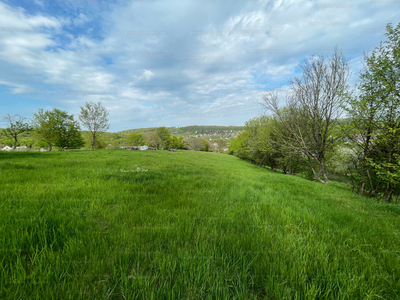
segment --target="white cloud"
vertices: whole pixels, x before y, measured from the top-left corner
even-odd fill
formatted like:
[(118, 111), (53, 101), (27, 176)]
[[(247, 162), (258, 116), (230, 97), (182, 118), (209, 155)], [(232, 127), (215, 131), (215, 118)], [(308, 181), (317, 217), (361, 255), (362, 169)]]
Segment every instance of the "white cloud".
[(155, 75), (152, 71), (148, 70), (143, 70), (143, 71), (142, 75), (138, 76), (134, 76), (135, 78), (139, 80), (143, 80), (143, 79), (147, 81), (151, 80)]
[(76, 26), (80, 26), (84, 24), (89, 21), (91, 20), (85, 15), (81, 13), (80, 13), (78, 17), (74, 19), (73, 20), (73, 24)]

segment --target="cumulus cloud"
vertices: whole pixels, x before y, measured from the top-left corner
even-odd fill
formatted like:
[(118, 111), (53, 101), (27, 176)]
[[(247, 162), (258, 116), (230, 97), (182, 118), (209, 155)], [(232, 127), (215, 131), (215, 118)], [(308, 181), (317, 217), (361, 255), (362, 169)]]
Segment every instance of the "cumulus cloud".
[(148, 70), (143, 70), (143, 71), (142, 75), (138, 76), (134, 76), (139, 80), (143, 80), (147, 81), (151, 80), (154, 76), (155, 75), (152, 71)]

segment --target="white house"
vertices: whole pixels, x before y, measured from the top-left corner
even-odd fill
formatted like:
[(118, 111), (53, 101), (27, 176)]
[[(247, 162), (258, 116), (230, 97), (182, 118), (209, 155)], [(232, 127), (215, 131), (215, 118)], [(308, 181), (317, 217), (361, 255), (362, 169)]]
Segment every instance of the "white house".
[(19, 146), (21, 147), (17, 147), (16, 150), (17, 151), (28, 151), (28, 150), (27, 146)]
[(13, 151), (13, 149), (7, 145), (5, 147), (0, 150), (4, 151)]

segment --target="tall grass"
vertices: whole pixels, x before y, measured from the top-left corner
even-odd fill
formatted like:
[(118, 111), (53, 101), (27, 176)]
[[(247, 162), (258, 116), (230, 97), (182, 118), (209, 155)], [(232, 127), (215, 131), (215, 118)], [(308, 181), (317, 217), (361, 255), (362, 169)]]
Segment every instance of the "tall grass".
[(400, 299), (400, 207), (363, 198), (350, 192), (346, 185), (334, 182), (327, 186), (292, 176), (277, 174), (228, 155), (201, 152), (135, 151), (76, 151), (49, 153), (0, 153), (0, 299)]

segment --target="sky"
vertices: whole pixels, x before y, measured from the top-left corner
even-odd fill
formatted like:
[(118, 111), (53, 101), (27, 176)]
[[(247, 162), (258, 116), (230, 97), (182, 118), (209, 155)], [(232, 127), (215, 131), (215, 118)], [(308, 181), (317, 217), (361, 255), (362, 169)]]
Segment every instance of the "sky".
[(243, 126), (246, 121), (263, 113), (261, 105), (262, 93), (268, 90), (286, 91), (290, 77), (301, 76), (300, 63), (314, 54), (330, 55), (337, 46), (348, 59), (352, 74), (349, 84), (356, 84), (363, 64), (363, 53), (370, 54), (385, 38), (385, 27), (389, 22), (395, 26), (399, 23), (400, 0), (354, 0), (346, 2), (293, 0), (51, 0), (0, 0), (0, 115), (19, 114), (29, 118), (40, 108), (51, 110), (55, 108), (67, 111), (77, 117), (85, 101), (100, 102), (109, 110), (110, 131), (114, 132), (137, 128), (167, 126), (212, 125)]

